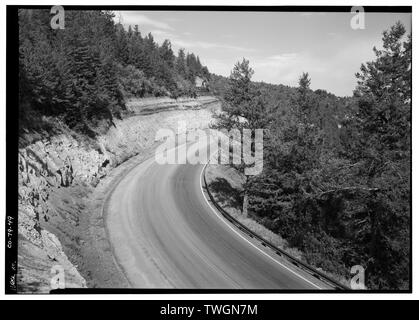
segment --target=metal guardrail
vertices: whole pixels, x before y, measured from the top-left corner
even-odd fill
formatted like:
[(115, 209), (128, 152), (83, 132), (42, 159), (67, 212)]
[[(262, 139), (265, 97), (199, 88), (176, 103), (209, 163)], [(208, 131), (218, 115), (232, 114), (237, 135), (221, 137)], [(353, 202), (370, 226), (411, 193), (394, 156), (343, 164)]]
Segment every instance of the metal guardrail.
[(278, 248), (273, 244), (252, 231), (236, 219), (233, 217), (220, 206), (215, 199), (209, 189), (206, 178), (206, 171), (208, 163), (204, 166), (203, 174), (203, 178), (205, 186), (206, 191), (210, 199), (213, 204), (222, 215), (239, 229), (246, 234), (252, 238), (259, 240), (263, 246), (268, 247), (274, 251), (278, 255), (286, 258), (294, 265), (304, 270), (316, 278), (322, 281), (338, 290), (351, 290), (350, 288), (333, 279), (327, 275), (319, 271), (311, 266), (296, 258), (291, 255), (282, 249)]
[(163, 103), (159, 106), (153, 105), (143, 107), (140, 111), (136, 112), (135, 111), (135, 115), (149, 115), (167, 111), (183, 110), (184, 107), (184, 109), (193, 110), (202, 109), (209, 105), (219, 102), (218, 98), (213, 100), (205, 101), (193, 106), (184, 106), (180, 108), (179, 105), (181, 105), (182, 101), (181, 100), (178, 104), (176, 101), (168, 103), (167, 104)]

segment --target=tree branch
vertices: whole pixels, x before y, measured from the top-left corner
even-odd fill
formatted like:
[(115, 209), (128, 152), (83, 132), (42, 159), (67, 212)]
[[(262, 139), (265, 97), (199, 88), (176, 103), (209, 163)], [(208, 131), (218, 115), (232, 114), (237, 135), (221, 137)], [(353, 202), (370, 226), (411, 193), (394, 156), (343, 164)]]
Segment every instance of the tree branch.
[(322, 192), (322, 193), (316, 195), (319, 197), (329, 194), (337, 192), (356, 191), (357, 191), (376, 192), (380, 190), (379, 188), (372, 188), (354, 187), (345, 187), (347, 188), (334, 189)]

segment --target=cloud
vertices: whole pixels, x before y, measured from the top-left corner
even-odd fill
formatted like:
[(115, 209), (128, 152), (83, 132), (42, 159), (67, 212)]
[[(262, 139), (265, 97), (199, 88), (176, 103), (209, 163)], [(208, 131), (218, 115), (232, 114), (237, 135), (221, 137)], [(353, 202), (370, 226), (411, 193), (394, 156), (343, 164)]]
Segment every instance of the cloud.
[(235, 63), (234, 59), (227, 59), (229, 58), (224, 59), (220, 59), (206, 58), (205, 63), (208, 67), (210, 71), (211, 72), (216, 74), (225, 76), (229, 76), (232, 69)]
[(257, 81), (262, 81), (270, 83), (282, 84), (292, 86), (297, 86), (299, 78), (303, 72), (308, 72), (312, 79), (312, 89), (323, 88), (323, 83), (317, 81), (331, 72), (327, 61), (322, 60), (307, 53), (282, 53), (266, 57), (260, 57), (254, 58), (250, 57), (250, 64), (255, 71), (254, 80)]
[[(174, 30), (170, 25), (165, 22), (152, 19), (145, 15), (137, 12), (131, 11), (120, 11), (121, 14), (123, 19), (123, 24), (126, 25), (137, 25), (140, 27), (145, 25), (153, 27), (158, 29), (169, 30)], [(118, 17), (119, 12), (115, 12), (118, 14), (116, 16)]]
[(164, 40), (168, 38), (173, 37), (173, 34), (169, 32), (162, 30), (151, 30), (150, 32), (157, 41), (162, 40)]
[(177, 45), (184, 48), (193, 48), (212, 49), (216, 48), (214, 49), (232, 50), (244, 52), (255, 52), (256, 50), (252, 48), (248, 48), (239, 46), (231, 45), (227, 44), (210, 42), (202, 41), (187, 41), (182, 39), (176, 38), (175, 37), (172, 42)]
[[(356, 85), (356, 79), (354, 75), (359, 69), (362, 62), (373, 60), (374, 55), (371, 49), (371, 43), (368, 39), (367, 41), (349, 42), (339, 47), (333, 55), (322, 55), (305, 52), (285, 53), (281, 53), (265, 57), (250, 57), (250, 65), (255, 71), (254, 80), (286, 85), (293, 86), (297, 86), (299, 78), (303, 72), (308, 72), (312, 80), (311, 85), (311, 89), (325, 89), (340, 96), (351, 95)], [(359, 59), (353, 60), (354, 56), (359, 57)]]
[(279, 54), (271, 56), (266, 59), (269, 61), (271, 60), (276, 61), (287, 61), (292, 60), (298, 58), (298, 54), (296, 53), (286, 53), (282, 54)]
[(231, 50), (245, 52), (255, 52), (256, 50), (252, 48), (247, 48), (245, 47), (213, 42), (203, 41), (198, 41), (190, 40), (190, 35), (185, 35), (188, 37), (188, 41), (178, 35), (178, 34), (162, 30), (151, 30), (150, 32), (154, 37), (157, 42), (161, 43), (166, 39), (170, 40), (172, 44), (177, 46), (180, 48), (191, 49), (195, 48), (204, 49), (214, 49)]

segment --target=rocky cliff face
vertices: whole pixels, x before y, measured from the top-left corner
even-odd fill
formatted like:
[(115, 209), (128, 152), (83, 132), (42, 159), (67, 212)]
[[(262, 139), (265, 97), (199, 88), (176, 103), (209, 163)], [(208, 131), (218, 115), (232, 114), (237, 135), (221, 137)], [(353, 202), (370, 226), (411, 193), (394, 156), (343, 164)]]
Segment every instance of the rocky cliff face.
[[(51, 287), (51, 281), (60, 269), (64, 271), (65, 287), (120, 286), (129, 286), (122, 276), (116, 277), (116, 266), (100, 265), (98, 261), (112, 261), (109, 257), (112, 253), (103, 230), (103, 218), (100, 214), (101, 202), (105, 197), (97, 194), (96, 185), (110, 175), (113, 169), (131, 157), (150, 151), (156, 143), (155, 138), (156, 131), (160, 128), (177, 128), (178, 121), (185, 121), (189, 127), (206, 128), (211, 120), (211, 108), (218, 105), (216, 100), (208, 98), (197, 102), (181, 104), (180, 108), (173, 107), (174, 103), (170, 102), (170, 111), (160, 108), (162, 104), (158, 100), (146, 103), (147, 113), (135, 112), (133, 116), (115, 122), (114, 126), (107, 133), (92, 141), (72, 133), (56, 135), (33, 143), (19, 150), (19, 211), (18, 288), (19, 292), (48, 292)], [(152, 113), (154, 103), (159, 106), (158, 113)], [(100, 188), (106, 191), (106, 186)], [(105, 271), (108, 275), (103, 277)], [(137, 105), (142, 105), (140, 100)]]

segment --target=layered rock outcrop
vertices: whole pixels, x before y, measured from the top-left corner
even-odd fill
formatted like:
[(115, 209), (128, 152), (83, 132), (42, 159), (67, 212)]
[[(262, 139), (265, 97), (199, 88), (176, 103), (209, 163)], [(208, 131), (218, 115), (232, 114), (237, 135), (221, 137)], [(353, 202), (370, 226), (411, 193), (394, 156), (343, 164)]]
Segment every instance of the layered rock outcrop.
[[(146, 103), (131, 101), (132, 116), (117, 121), (106, 133), (93, 140), (70, 132), (49, 137), (35, 142), (19, 150), (18, 162), (19, 174), (19, 215), (18, 292), (48, 292), (51, 288), (51, 281), (56, 273), (57, 266), (65, 271), (65, 287), (83, 287), (99, 285), (95, 280), (95, 275), (101, 273), (94, 261), (87, 262), (92, 251), (90, 247), (94, 241), (106, 241), (105, 237), (89, 233), (90, 216), (93, 209), (90, 198), (99, 182), (122, 162), (151, 148), (156, 144), (155, 135), (159, 128), (171, 128), (175, 130), (179, 121), (186, 122), (190, 128), (206, 128), (211, 120), (212, 108), (218, 108), (218, 101), (210, 97), (181, 102), (152, 100)], [(118, 284), (118, 280), (109, 281), (109, 286)], [(169, 109), (161, 109), (162, 105), (170, 105)], [(143, 112), (144, 108), (139, 106), (145, 105), (147, 112)], [(156, 107), (153, 114), (153, 102)]]

